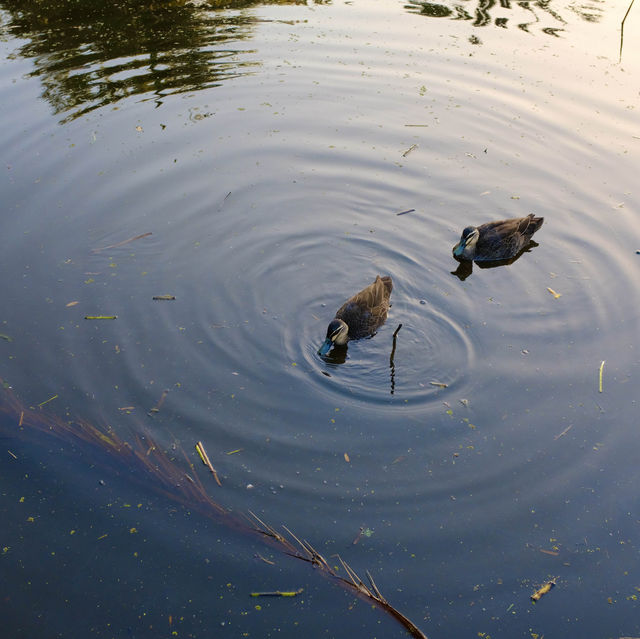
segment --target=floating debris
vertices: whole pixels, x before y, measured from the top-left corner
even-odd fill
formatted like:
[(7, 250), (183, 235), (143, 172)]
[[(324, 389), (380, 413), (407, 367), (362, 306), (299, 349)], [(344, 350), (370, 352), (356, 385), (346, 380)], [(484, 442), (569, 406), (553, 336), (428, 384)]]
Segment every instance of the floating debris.
[(448, 384), (442, 382), (434, 381), (430, 381), (429, 384), (436, 387), (443, 388), (447, 388), (448, 386)]
[(260, 592), (252, 592), (250, 597), (270, 596), (289, 597), (293, 597), (298, 595), (302, 593), (304, 589), (300, 587), (300, 589), (293, 591), (282, 591)]
[(567, 427), (560, 433), (554, 437), (554, 440), (556, 440), (560, 438), (566, 434), (573, 426), (573, 424), (571, 424)]
[(8, 335), (0, 333), (0, 339), (4, 339), (5, 341), (12, 342), (14, 341), (13, 338)]
[(151, 408), (147, 414), (148, 416), (152, 416), (160, 411), (160, 409), (164, 402), (169, 392), (169, 389), (164, 389), (166, 390), (163, 390), (162, 394), (155, 407)]
[(275, 562), (268, 559), (262, 556), (260, 553), (256, 553), (254, 556), (258, 559), (269, 565), (275, 565)]
[(150, 231), (145, 233), (141, 234), (122, 241), (118, 243), (104, 247), (93, 249), (92, 253), (98, 253), (102, 251), (119, 247), (127, 244), (136, 240), (144, 238), (153, 234)]
[(558, 293), (551, 288), (549, 287), (547, 287), (548, 292), (552, 294), (555, 299), (557, 299), (563, 295), (560, 293)]
[(402, 211), (397, 213), (396, 215), (398, 216), (407, 214), (413, 212), (415, 212), (415, 209), (410, 209), (408, 210)]
[[(58, 398), (58, 394), (55, 394), (55, 395), (42, 402), (38, 404), (38, 407), (41, 407), (57, 398)], [(20, 421), (22, 424), (22, 414), (21, 417)]]
[(216, 483), (220, 486), (222, 485), (217, 473), (215, 469), (212, 465), (204, 448), (201, 442), (199, 440), (195, 446), (196, 450), (198, 453), (203, 463), (207, 466), (214, 476)]
[(603, 360), (600, 365), (599, 372), (599, 393), (603, 393), (603, 369), (605, 364), (605, 360)]
[(550, 580), (532, 594), (530, 598), (533, 603), (535, 603), (538, 601), (546, 594), (556, 585), (554, 580)]
[(71, 301), (64, 306), (68, 307), (72, 307), (75, 306), (80, 303), (77, 301)]
[(157, 296), (153, 296), (152, 300), (161, 300), (172, 301), (176, 299), (177, 298), (173, 295), (159, 295)]
[(402, 153), (402, 157), (407, 157), (408, 155), (409, 154), (419, 146), (416, 144), (412, 144), (407, 150)]
[(88, 315), (83, 318), (86, 320), (113, 320), (117, 319), (117, 315)]
[(349, 463), (350, 462), (350, 458), (348, 454), (348, 453), (345, 452), (344, 455), (345, 462)]

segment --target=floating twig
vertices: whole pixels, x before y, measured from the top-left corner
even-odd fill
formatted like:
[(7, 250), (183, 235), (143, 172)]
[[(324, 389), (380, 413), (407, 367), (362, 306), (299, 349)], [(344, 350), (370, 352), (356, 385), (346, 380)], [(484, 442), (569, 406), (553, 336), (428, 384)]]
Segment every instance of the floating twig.
[(554, 440), (557, 440), (566, 434), (573, 426), (573, 424), (571, 424), (567, 427), (560, 433), (555, 436), (554, 435)]
[(16, 455), (10, 450), (7, 450), (7, 451), (13, 458), (17, 460), (18, 459)]
[(86, 320), (113, 320), (118, 319), (116, 315), (88, 315), (83, 318)]
[(262, 596), (275, 597), (293, 597), (298, 595), (302, 593), (304, 589), (300, 587), (300, 589), (293, 591), (278, 591), (258, 592), (254, 592), (250, 593), (250, 597), (258, 597)]
[(130, 238), (115, 244), (104, 247), (93, 249), (92, 253), (98, 253), (102, 251), (119, 247), (127, 244), (136, 240), (144, 238), (153, 234), (151, 232), (147, 232)]
[(603, 360), (600, 365), (599, 372), (599, 393), (603, 393), (603, 371), (605, 363), (605, 360)]
[(429, 384), (436, 387), (443, 388), (447, 388), (448, 386), (448, 384), (442, 382), (434, 381), (430, 381)]
[(546, 594), (556, 585), (554, 580), (550, 580), (543, 585), (531, 595), (530, 599), (534, 604), (538, 601)]
[(548, 292), (553, 295), (554, 298), (557, 299), (563, 295), (560, 293), (558, 293), (551, 288), (549, 287), (547, 287)]
[(407, 157), (409, 153), (410, 153), (415, 149), (416, 149), (418, 145), (416, 144), (412, 144), (407, 150), (402, 153), (402, 157)]
[(624, 24), (629, 13), (634, 3), (634, 0), (631, 0), (623, 19), (622, 18), (621, 25), (620, 45), (619, 58), (619, 63), (621, 62), (622, 54), (623, 42)]
[(2, 339), (8, 342), (12, 342), (14, 341), (12, 337), (8, 335), (0, 333), (0, 339)]
[[(55, 394), (55, 395), (42, 402), (38, 404), (38, 407), (42, 408), (41, 407), (57, 398), (58, 398), (58, 394)], [(22, 418), (21, 416), (21, 422), (19, 423), (22, 423)]]
[(198, 453), (203, 463), (207, 466), (214, 476), (216, 483), (220, 486), (222, 485), (217, 473), (217, 472), (211, 463), (205, 450), (201, 442), (199, 440), (195, 446), (196, 450)]
[(398, 216), (407, 214), (413, 212), (415, 212), (415, 209), (410, 209), (408, 210), (402, 211), (397, 213), (396, 215)]
[(173, 295), (159, 295), (151, 297), (154, 300), (162, 300), (171, 301), (176, 299), (177, 298)]
[(269, 565), (275, 565), (275, 562), (268, 559), (263, 556), (259, 553), (257, 553), (256, 552), (255, 557), (259, 559), (265, 563)]

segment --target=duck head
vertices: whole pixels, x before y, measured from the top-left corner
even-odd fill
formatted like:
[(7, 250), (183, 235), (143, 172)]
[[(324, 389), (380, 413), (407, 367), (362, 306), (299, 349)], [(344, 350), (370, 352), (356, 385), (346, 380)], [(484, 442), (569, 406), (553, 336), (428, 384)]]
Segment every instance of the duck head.
[(330, 350), (333, 345), (345, 345), (348, 340), (348, 326), (342, 319), (334, 318), (330, 323), (328, 327), (325, 341), (318, 351), (318, 355), (325, 355)]
[(453, 255), (458, 258), (465, 259), (472, 259), (475, 250), (475, 246), (479, 238), (479, 231), (477, 227), (469, 226), (463, 230), (459, 243), (453, 247)]

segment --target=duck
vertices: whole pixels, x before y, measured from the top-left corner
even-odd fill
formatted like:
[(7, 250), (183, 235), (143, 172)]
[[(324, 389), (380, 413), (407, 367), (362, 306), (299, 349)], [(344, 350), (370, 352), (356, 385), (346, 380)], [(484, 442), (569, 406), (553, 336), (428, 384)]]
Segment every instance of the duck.
[(389, 301), (393, 286), (392, 277), (378, 275), (374, 282), (347, 300), (337, 311), (334, 318), (328, 325), (325, 341), (318, 351), (318, 355), (324, 355), (335, 345), (343, 346), (350, 340), (372, 336), (385, 321), (390, 306)]
[(461, 260), (476, 261), (493, 261), (506, 260), (515, 256), (529, 244), (534, 233), (539, 230), (544, 221), (544, 217), (536, 217), (533, 213), (525, 217), (489, 222), (476, 227), (468, 225), (463, 231), (459, 243), (453, 247), (453, 256)]

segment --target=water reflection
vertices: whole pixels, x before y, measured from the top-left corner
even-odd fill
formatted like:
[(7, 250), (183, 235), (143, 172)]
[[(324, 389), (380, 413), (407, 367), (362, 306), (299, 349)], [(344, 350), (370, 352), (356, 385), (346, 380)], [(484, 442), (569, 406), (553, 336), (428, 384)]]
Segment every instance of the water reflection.
[[(212, 0), (194, 5), (181, 0), (159, 3), (142, 3), (126, 0), (110, 3), (79, 3), (68, 0), (23, 2), (18, 0), (1, 0), (0, 7), (7, 14), (2, 31), (27, 42), (16, 50), (19, 55), (33, 60), (34, 68), (31, 75), (40, 79), (44, 88), (43, 96), (51, 105), (56, 114), (66, 113), (65, 120), (71, 120), (100, 107), (134, 95), (145, 95), (161, 104), (164, 97), (171, 94), (200, 90), (220, 85), (223, 81), (249, 73), (261, 63), (250, 57), (255, 51), (237, 43), (252, 37), (254, 26), (260, 22), (248, 9), (261, 3), (250, 0), (231, 0), (223, 4)], [(299, 0), (274, 0), (278, 4), (307, 4)]]
[[(522, 31), (530, 32), (534, 29), (538, 29), (547, 35), (556, 36), (565, 29), (567, 22), (557, 10), (546, 0), (512, 2), (508, 0), (477, 0), (474, 7), (470, 0), (464, 0), (456, 2), (436, 2), (412, 0), (404, 6), (409, 12), (434, 18), (446, 18), (469, 21), (476, 27), (494, 26), (507, 29), (510, 22)], [(586, 21), (597, 22), (601, 19), (603, 10), (602, 3), (596, 0), (589, 2), (569, 5), (568, 9)], [(476, 35), (469, 37), (472, 44), (481, 44), (481, 40)]]
[[(530, 240), (529, 244), (524, 248), (515, 256), (509, 259), (503, 260), (475, 262), (479, 268), (485, 269), (489, 269), (513, 264), (516, 261), (525, 253), (529, 253), (531, 250), (540, 245), (534, 240)], [(458, 268), (450, 273), (463, 281), (472, 274), (474, 262), (469, 260), (460, 260), (454, 256), (454, 259), (459, 262)]]
[(346, 363), (348, 349), (347, 345), (335, 345), (329, 352), (324, 355), (319, 356), (328, 364), (331, 365), (338, 365)]

